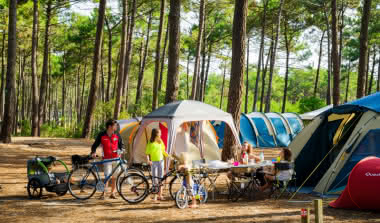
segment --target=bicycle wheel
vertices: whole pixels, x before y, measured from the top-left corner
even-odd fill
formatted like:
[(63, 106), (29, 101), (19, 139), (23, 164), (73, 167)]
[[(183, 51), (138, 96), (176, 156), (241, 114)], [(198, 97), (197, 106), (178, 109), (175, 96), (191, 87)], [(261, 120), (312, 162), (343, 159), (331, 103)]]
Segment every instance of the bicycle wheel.
[(229, 194), (228, 196), (231, 201), (234, 202), (238, 201), (238, 199), (239, 199), (241, 195), (240, 192), (239, 185), (236, 184), (232, 182), (230, 185), (229, 190)]
[(176, 200), (175, 198), (176, 205), (178, 208), (183, 209), (187, 207), (188, 205), (188, 197), (187, 190), (185, 186), (182, 186), (176, 194)]
[(207, 189), (204, 185), (200, 184), (202, 185), (199, 185), (196, 195), (196, 198), (199, 199), (200, 203), (206, 203), (208, 198), (208, 193)]
[(141, 175), (144, 176), (144, 174), (142, 170), (134, 167), (130, 167), (132, 168), (128, 168), (124, 171), (120, 171), (120, 172), (117, 177), (116, 180), (116, 184), (117, 190), (120, 194), (120, 188), (121, 180), (125, 177), (130, 173), (136, 173)]
[(176, 194), (179, 190), (181, 186), (180, 181), (178, 177), (179, 176), (174, 176), (171, 180), (169, 184), (169, 192), (172, 199), (175, 200), (176, 198)]
[(68, 188), (72, 196), (78, 199), (83, 200), (88, 199), (93, 196), (96, 191), (96, 186), (98, 182), (98, 179), (95, 174), (91, 169), (81, 167), (79, 168), (74, 170), (70, 173), (68, 183)]
[(40, 180), (36, 178), (32, 178), (28, 183), (27, 187), (27, 191), (29, 196), (29, 198), (35, 199), (37, 198), (41, 198), (42, 194), (42, 189), (43, 191)]
[(138, 203), (142, 201), (148, 196), (149, 192), (149, 184), (145, 176), (141, 176), (140, 174), (134, 173), (130, 173), (125, 177), (121, 180), (119, 193), (122, 198), (129, 203), (133, 204)]

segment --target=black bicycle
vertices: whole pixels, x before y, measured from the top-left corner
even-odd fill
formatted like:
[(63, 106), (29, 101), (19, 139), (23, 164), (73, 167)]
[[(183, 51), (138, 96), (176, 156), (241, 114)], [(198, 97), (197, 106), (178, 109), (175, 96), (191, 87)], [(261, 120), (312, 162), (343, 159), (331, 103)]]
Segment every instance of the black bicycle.
[(255, 194), (258, 190), (259, 184), (260, 186), (260, 182), (259, 180), (254, 173), (250, 176), (234, 176), (229, 185), (228, 194), (228, 199), (229, 199), (234, 202), (238, 201), (239, 199), (245, 195), (246, 195), (250, 198), (248, 199), (253, 199)]
[[(177, 161), (174, 160), (174, 168), (166, 173), (162, 178), (158, 177), (154, 177), (151, 175), (150, 166), (146, 165), (143, 167), (149, 172), (149, 176), (142, 175), (138, 173), (129, 173), (121, 179), (120, 186), (120, 194), (123, 199), (129, 203), (134, 204), (144, 201), (149, 194), (158, 194), (163, 184), (169, 177), (173, 177), (169, 184), (169, 192), (172, 199), (175, 200), (176, 192), (180, 189), (181, 185), (178, 179), (178, 172), (176, 167)], [(154, 179), (158, 179), (158, 184), (153, 183)], [(149, 181), (153, 182), (150, 185)]]

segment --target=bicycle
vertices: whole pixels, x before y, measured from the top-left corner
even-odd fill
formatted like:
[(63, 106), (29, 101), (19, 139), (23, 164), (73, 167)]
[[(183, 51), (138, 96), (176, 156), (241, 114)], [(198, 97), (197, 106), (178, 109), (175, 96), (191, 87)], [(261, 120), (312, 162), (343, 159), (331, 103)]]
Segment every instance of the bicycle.
[[(121, 179), (123, 178), (131, 171), (135, 172), (135, 174), (143, 175), (143, 172), (141, 170), (134, 168), (127, 168), (127, 161), (119, 157), (117, 158), (104, 160), (85, 164), (79, 166), (72, 170), (69, 176), (68, 184), (68, 188), (72, 196), (80, 200), (85, 200), (90, 198), (94, 195), (96, 191), (105, 192), (105, 185), (111, 178), (117, 170), (118, 168), (122, 168), (120, 172), (116, 179), (117, 191), (121, 196)], [(103, 182), (100, 177), (98, 165), (110, 162), (118, 162), (117, 167), (113, 168), (111, 174), (105, 177)], [(92, 160), (92, 156), (87, 156), (87, 160)], [(118, 151), (119, 155), (124, 151)]]
[(188, 184), (186, 181), (186, 177), (185, 179), (186, 174), (182, 174), (182, 177), (178, 179), (183, 179), (181, 183), (182, 186), (181, 186), (180, 190), (176, 193), (176, 197), (175, 201), (178, 208), (183, 209), (187, 207), (189, 203), (193, 201), (193, 196), (195, 196), (195, 199), (200, 201), (201, 204), (206, 203), (208, 198), (208, 191), (204, 184), (205, 178), (206, 180), (208, 176), (206, 172), (205, 172), (201, 169), (199, 172), (191, 171), (187, 174), (192, 174), (193, 185), (192, 189), (188, 188)]
[(260, 182), (256, 176), (253, 172), (250, 177), (246, 176), (240, 176), (236, 177), (240, 179), (236, 180), (235, 179), (236, 176), (234, 176), (229, 185), (228, 192), (228, 199), (234, 202), (238, 201), (242, 196), (248, 194), (250, 199), (253, 199), (254, 193), (257, 192), (260, 184)]
[[(158, 194), (163, 183), (171, 176), (174, 176), (169, 184), (169, 192), (171, 197), (175, 199), (176, 192), (174, 186), (175, 182), (178, 178), (178, 172), (176, 167), (177, 162), (178, 161), (174, 160), (174, 169), (166, 173), (162, 178), (158, 177), (154, 177), (151, 175), (150, 166), (144, 165), (148, 170), (149, 174), (149, 178), (144, 175), (134, 173), (130, 173), (125, 176), (122, 180), (120, 184), (120, 194), (123, 199), (129, 203), (134, 204), (140, 203), (140, 202), (144, 201), (149, 194)], [(152, 183), (152, 187), (150, 187), (150, 183), (147, 181), (150, 180), (153, 182), (153, 179), (158, 179), (158, 184)]]

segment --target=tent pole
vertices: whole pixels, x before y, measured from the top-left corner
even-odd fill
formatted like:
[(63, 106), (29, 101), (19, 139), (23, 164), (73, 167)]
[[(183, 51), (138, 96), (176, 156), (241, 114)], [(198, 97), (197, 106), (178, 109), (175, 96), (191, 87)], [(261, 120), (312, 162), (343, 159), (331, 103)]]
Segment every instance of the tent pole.
[[(322, 163), (328, 156), (336, 147), (339, 143), (338, 143), (334, 145), (325, 156), (314, 169), (310, 174), (304, 181), (301, 185), (293, 194), (290, 198), (289, 200), (292, 200), (294, 197), (300, 190), (309, 179), (319, 167)], [(351, 127), (350, 125), (348, 129), (350, 129), (354, 126), (353, 123), (354, 123), (358, 120), (361, 118), (363, 113), (360, 115), (358, 115), (355, 121), (355, 122), (352, 122)], [(347, 130), (341, 137), (342, 138), (347, 135), (346, 134), (350, 131)], [(329, 116), (325, 117), (328, 118), (328, 117)]]

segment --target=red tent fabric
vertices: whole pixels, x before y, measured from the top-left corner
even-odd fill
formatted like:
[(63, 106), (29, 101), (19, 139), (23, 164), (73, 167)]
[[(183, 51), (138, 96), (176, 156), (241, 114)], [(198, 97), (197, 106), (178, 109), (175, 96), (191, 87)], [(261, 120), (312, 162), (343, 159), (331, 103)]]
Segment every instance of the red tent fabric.
[(165, 145), (165, 150), (167, 150), (167, 145), (168, 131), (167, 127), (166, 127), (161, 123), (159, 123), (159, 127), (161, 132), (161, 138), (163, 141)]
[(350, 174), (347, 185), (345, 189), (338, 199), (328, 204), (332, 207), (336, 208), (353, 209), (376, 210), (380, 210), (380, 193), (378, 192), (380, 187), (380, 158), (374, 157), (367, 157), (355, 165)]

